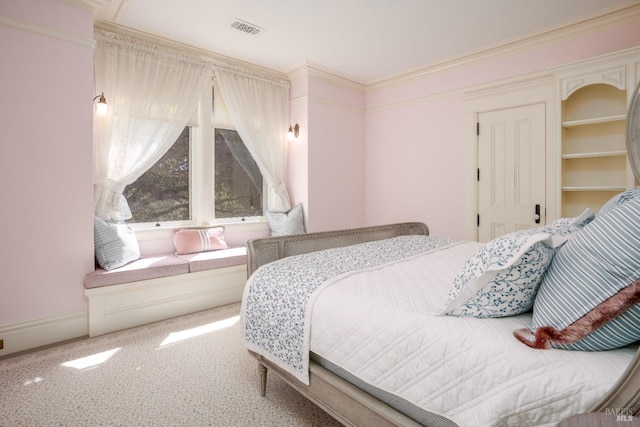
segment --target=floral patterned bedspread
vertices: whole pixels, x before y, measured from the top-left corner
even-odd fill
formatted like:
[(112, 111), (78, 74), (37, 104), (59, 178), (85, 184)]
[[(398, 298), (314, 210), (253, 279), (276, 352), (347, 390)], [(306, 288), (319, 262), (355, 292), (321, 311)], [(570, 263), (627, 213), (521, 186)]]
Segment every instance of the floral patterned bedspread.
[(323, 289), (346, 275), (419, 256), (431, 251), (460, 243), (455, 239), (419, 235), (415, 236), (403, 236), (285, 258), (261, 267), (249, 278), (245, 288), (242, 304), (242, 339), (245, 346), (250, 350), (262, 355), (304, 383), (309, 384), (308, 366), (309, 362), (310, 320), (313, 301)]

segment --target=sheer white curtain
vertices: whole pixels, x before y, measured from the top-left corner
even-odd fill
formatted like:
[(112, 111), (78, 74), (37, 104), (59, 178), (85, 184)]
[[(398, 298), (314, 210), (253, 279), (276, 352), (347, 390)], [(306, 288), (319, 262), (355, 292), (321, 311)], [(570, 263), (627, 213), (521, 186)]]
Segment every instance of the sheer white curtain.
[(112, 33), (102, 32), (98, 38), (95, 51), (96, 90), (100, 93), (104, 92), (109, 108), (107, 116), (96, 118), (96, 142), (94, 184), (95, 194), (95, 215), (103, 219), (124, 220), (132, 217), (125, 198), (122, 194), (126, 186), (132, 183), (159, 160), (173, 144), (188, 122), (197, 105), (204, 88), (211, 82), (212, 65), (194, 56), (164, 48)]
[(289, 110), (289, 82), (248, 72), (230, 67), (216, 64), (214, 68), (214, 74), (230, 115), (239, 134), (258, 166), (268, 187), (268, 209), (274, 211), (287, 211), (291, 208), (289, 196), (285, 187), (287, 156), (287, 137)]

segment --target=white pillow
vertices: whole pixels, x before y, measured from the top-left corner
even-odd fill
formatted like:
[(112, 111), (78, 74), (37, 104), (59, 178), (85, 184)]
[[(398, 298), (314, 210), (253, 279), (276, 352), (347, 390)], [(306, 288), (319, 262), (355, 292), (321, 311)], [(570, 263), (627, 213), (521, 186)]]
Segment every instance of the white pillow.
[(555, 253), (552, 235), (537, 229), (528, 229), (507, 234), (494, 239), (467, 260), (462, 269), (455, 278), (444, 314), (458, 316), (481, 317), (503, 317), (523, 313), (531, 309), (540, 282)]
[(138, 243), (132, 228), (127, 223), (108, 223), (94, 216), (94, 239), (95, 255), (100, 267), (106, 270), (111, 270), (125, 265), (140, 258), (140, 253)]
[(300, 203), (287, 212), (281, 212), (267, 211), (266, 215), (271, 231), (271, 236), (296, 235), (305, 233), (303, 209), (302, 204)]

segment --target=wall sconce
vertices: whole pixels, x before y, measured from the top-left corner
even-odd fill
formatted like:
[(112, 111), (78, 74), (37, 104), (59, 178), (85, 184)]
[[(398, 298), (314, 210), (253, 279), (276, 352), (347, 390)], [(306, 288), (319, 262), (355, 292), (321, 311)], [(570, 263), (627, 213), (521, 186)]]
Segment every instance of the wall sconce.
[(107, 112), (108, 106), (106, 100), (104, 96), (104, 93), (101, 93), (101, 94), (93, 98), (94, 103), (97, 98), (98, 102), (96, 108), (96, 114), (100, 116), (105, 115)]
[(300, 128), (298, 124), (294, 125), (296, 126), (290, 126), (288, 130), (288, 135), (289, 139), (297, 139), (299, 136), (299, 132)]

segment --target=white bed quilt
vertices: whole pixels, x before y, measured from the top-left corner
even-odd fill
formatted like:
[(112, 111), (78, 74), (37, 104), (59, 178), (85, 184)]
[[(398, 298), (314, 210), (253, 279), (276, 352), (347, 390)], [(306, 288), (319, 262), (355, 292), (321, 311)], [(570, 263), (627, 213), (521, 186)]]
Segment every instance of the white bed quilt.
[(453, 279), (468, 257), (477, 251), (482, 244), (464, 243), (411, 259), (348, 275), (324, 288), (316, 298), (312, 308), (310, 346), (312, 351), (378, 388), (397, 395), (431, 412), (442, 415), (464, 426), (551, 426), (572, 415), (586, 411), (601, 398), (622, 374), (633, 358), (635, 349), (630, 348), (604, 352), (578, 352), (559, 350), (534, 350), (520, 343), (511, 334), (516, 329), (530, 326), (530, 315), (494, 319), (480, 319), (433, 315), (442, 311)]
[(449, 238), (409, 235), (293, 256), (261, 266), (247, 281), (241, 307), (241, 326), (243, 343), (248, 349), (264, 356), (305, 384), (309, 385), (310, 314), (314, 299), (321, 289), (348, 275), (443, 248), (460, 242)]

